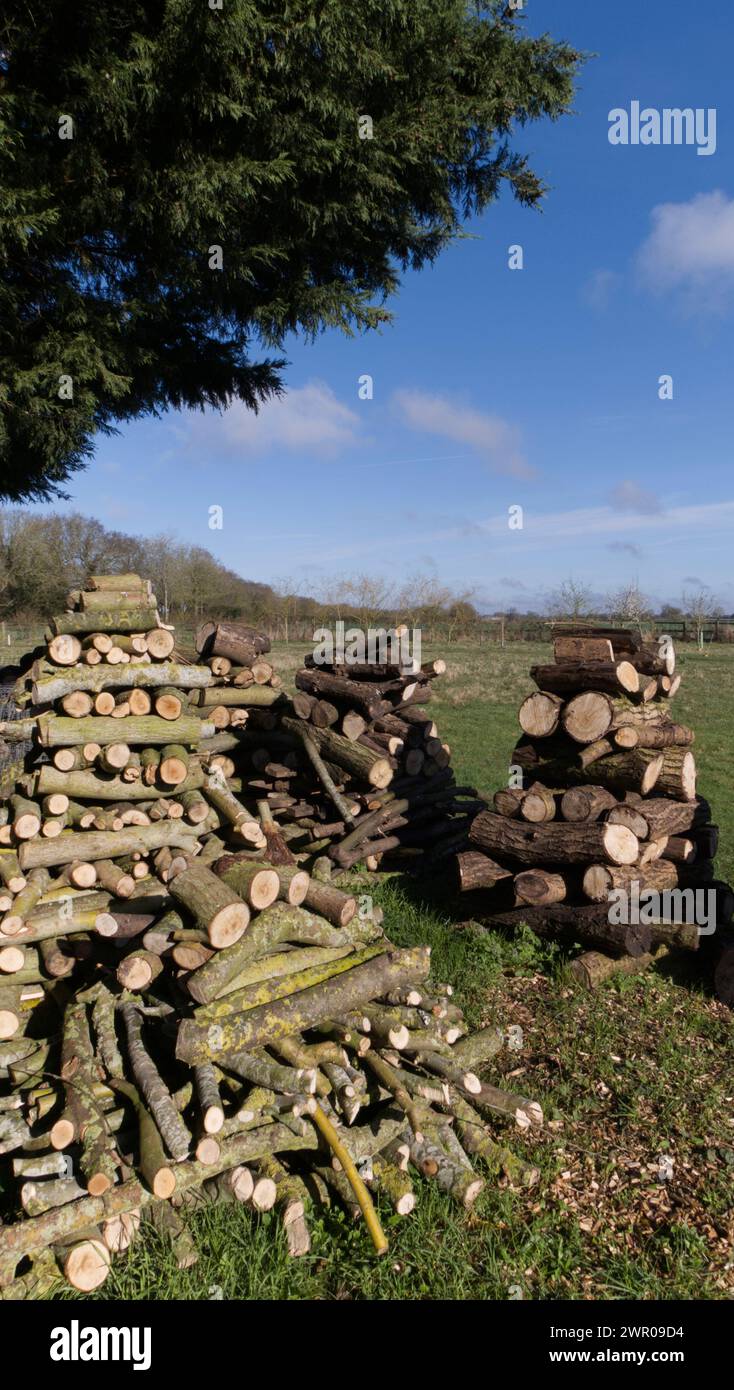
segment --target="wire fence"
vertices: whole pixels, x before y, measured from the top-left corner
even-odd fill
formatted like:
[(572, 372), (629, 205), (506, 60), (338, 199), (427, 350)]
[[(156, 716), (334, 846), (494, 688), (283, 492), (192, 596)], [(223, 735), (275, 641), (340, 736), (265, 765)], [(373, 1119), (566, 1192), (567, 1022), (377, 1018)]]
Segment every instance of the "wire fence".
[[(460, 624), (439, 620), (419, 621), (414, 625), (420, 630), (423, 643), (436, 647), (448, 647), (458, 644), (503, 646), (518, 642), (552, 642), (554, 625), (550, 619), (504, 617), (500, 616)], [(734, 643), (734, 618), (718, 618), (700, 623), (684, 618), (659, 618), (645, 625), (646, 630), (655, 635), (669, 634), (677, 643)], [(280, 617), (258, 624), (273, 641), (310, 645), (319, 629), (332, 627), (338, 619), (319, 614), (288, 619)], [(21, 656), (44, 644), (45, 624), (17, 625), (10, 621), (0, 621), (0, 668), (15, 664)], [(183, 647), (193, 647), (195, 627), (176, 624), (176, 640)], [(340, 616), (337, 621), (343, 622), (347, 631), (351, 627), (363, 629), (368, 626), (363, 615)], [(395, 620), (375, 618), (368, 625), (378, 630), (391, 625)], [(601, 628), (616, 625), (595, 620), (595, 625)]]

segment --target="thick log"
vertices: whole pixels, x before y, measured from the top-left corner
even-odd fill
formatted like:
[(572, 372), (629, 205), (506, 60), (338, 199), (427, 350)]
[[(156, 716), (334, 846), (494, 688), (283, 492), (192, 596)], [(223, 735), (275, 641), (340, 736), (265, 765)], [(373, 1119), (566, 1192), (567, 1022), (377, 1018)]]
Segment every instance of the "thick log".
[(554, 641), (554, 659), (557, 664), (573, 664), (595, 662), (609, 663), (613, 662), (615, 653), (611, 642), (607, 638), (599, 637), (569, 636), (557, 636)]
[(197, 630), (195, 636), (195, 645), (201, 655), (226, 657), (236, 665), (250, 667), (256, 656), (269, 652), (271, 644), (267, 636), (260, 631), (241, 623), (224, 621), (203, 623)]
[(516, 875), (513, 883), (517, 907), (526, 904), (534, 906), (545, 906), (564, 901), (567, 896), (567, 883), (562, 875), (539, 869), (530, 869)]
[(79, 660), (81, 653), (81, 644), (75, 636), (63, 634), (51, 638), (48, 644), (48, 655), (51, 662), (67, 667), (72, 666)]
[(545, 907), (521, 907), (505, 913), (493, 914), (483, 920), (487, 928), (501, 928), (513, 931), (521, 924), (528, 925), (538, 936), (571, 945), (578, 943), (615, 954), (641, 955), (649, 951), (652, 939), (650, 926), (642, 925), (611, 924), (608, 920), (608, 907), (606, 903), (575, 906), (560, 903)]
[(476, 851), (465, 851), (458, 854), (455, 860), (460, 891), (466, 892), (484, 888), (492, 888), (497, 882), (512, 878), (512, 872), (484, 854)]
[(647, 799), (636, 807), (647, 823), (649, 838), (655, 838), (665, 835), (676, 835), (686, 833), (695, 827), (705, 824), (710, 814), (708, 803), (699, 798), (696, 802), (675, 802), (662, 797)]
[(674, 677), (676, 659), (674, 645), (668, 637), (665, 642), (651, 641), (641, 642), (635, 652), (631, 654), (629, 659), (638, 671), (647, 675)]
[(194, 918), (198, 927), (206, 931), (211, 945), (218, 949), (230, 946), (242, 936), (249, 923), (250, 913), (246, 904), (228, 884), (204, 865), (195, 865), (174, 877), (169, 886), (172, 896), (184, 905)]
[(583, 875), (583, 892), (589, 900), (599, 903), (606, 903), (611, 891), (616, 889), (629, 890), (633, 883), (637, 883), (640, 893), (646, 890), (654, 890), (658, 892), (668, 891), (678, 886), (679, 877), (676, 865), (667, 860), (659, 859), (643, 867), (626, 865), (591, 864)]
[(520, 805), (520, 819), (532, 823), (544, 823), (555, 819), (556, 813), (556, 803), (554, 793), (540, 782), (536, 782), (529, 787)]
[[(219, 877), (224, 878), (230, 888), (253, 908), (261, 912), (277, 900), (280, 891), (279, 871), (269, 865), (247, 858), (234, 855), (225, 855), (213, 865), (213, 872)], [(303, 872), (296, 869), (294, 873)]]
[(67, 612), (53, 617), (50, 621), (50, 627), (55, 634), (84, 634), (96, 632), (103, 628), (113, 632), (118, 631), (122, 633), (141, 632), (158, 626), (158, 615), (154, 606), (128, 608), (116, 607), (83, 612)]
[(659, 725), (668, 720), (667, 712), (656, 702), (636, 703), (624, 696), (611, 696), (600, 691), (590, 690), (574, 697), (564, 707), (561, 719), (562, 726), (568, 735), (580, 744), (596, 742), (612, 731), (629, 726), (642, 730), (650, 725)]
[(103, 746), (123, 740), (132, 746), (164, 745), (171, 742), (173, 732), (180, 744), (194, 744), (214, 734), (214, 726), (194, 716), (183, 716), (174, 723), (154, 716), (129, 717), (121, 720), (111, 718), (91, 717), (84, 719), (71, 719), (60, 716), (42, 715), (38, 721), (38, 739), (42, 747), (80, 746), (92, 741)]
[(696, 797), (696, 765), (694, 755), (690, 752), (680, 748), (667, 748), (663, 754), (663, 765), (655, 784), (655, 790), (662, 796), (693, 803)]
[(542, 665), (531, 667), (530, 676), (541, 691), (567, 696), (583, 691), (604, 691), (614, 694), (625, 692), (636, 694), (640, 688), (639, 674), (628, 660), (614, 663), (588, 662), (560, 666)]
[(546, 737), (555, 733), (558, 727), (563, 701), (559, 695), (538, 691), (527, 697), (520, 706), (518, 717), (520, 725), (524, 733), (531, 737)]
[(625, 803), (613, 806), (606, 817), (607, 821), (612, 824), (626, 825), (639, 840), (648, 840), (649, 832), (648, 823), (638, 806)]
[(613, 957), (601, 952), (587, 951), (571, 962), (569, 969), (572, 976), (585, 989), (591, 991), (597, 989), (609, 979), (619, 975), (628, 976), (644, 972), (654, 964), (659, 955), (666, 953), (664, 948), (659, 948), (656, 953), (649, 952), (636, 957)]
[(565, 863), (587, 863), (592, 859), (600, 858), (614, 864), (633, 864), (638, 857), (639, 847), (636, 837), (625, 827), (591, 822), (532, 825), (511, 820), (486, 810), (474, 820), (469, 837), (473, 845), (501, 859), (507, 857), (525, 864), (544, 866)]
[(416, 947), (409, 950), (385, 953), (335, 978), (269, 1005), (257, 1007), (222, 1022), (209, 1025), (184, 1019), (179, 1026), (176, 1053), (180, 1060), (196, 1063), (270, 1044), (281, 1038), (302, 1032), (320, 1022), (349, 1012), (360, 1004), (376, 998), (406, 983), (418, 982), (428, 977), (431, 953), (427, 947)]
[(546, 749), (545, 745), (522, 741), (513, 750), (512, 761), (548, 785), (558, 787), (589, 783), (601, 785), (616, 791), (633, 791), (647, 796), (655, 786), (663, 764), (663, 753), (637, 748), (600, 757), (587, 767), (565, 747), (556, 745)]

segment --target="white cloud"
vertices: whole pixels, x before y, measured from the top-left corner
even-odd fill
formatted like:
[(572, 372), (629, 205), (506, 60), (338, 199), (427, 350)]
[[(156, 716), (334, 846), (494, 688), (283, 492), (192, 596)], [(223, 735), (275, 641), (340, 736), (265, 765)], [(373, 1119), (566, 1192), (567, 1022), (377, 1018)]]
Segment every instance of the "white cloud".
[(257, 414), (239, 401), (220, 413), (212, 411), (188, 417), (186, 434), (190, 443), (199, 449), (203, 446), (229, 453), (263, 454), (273, 450), (325, 454), (332, 455), (359, 442), (359, 419), (356, 413), (339, 401), (331, 387), (323, 382), (315, 380), (302, 387), (293, 389), (264, 403)]
[(454, 403), (446, 397), (415, 390), (402, 389), (395, 392), (392, 399), (405, 425), (417, 431), (441, 436), (469, 446), (483, 456), (493, 471), (519, 478), (532, 478), (536, 473), (520, 450), (518, 431), (500, 417)]
[(734, 289), (734, 201), (718, 190), (696, 195), (686, 203), (667, 203), (656, 206), (651, 212), (652, 230), (638, 253), (638, 267), (644, 282), (656, 291), (681, 290), (692, 305), (708, 310), (721, 310), (724, 306), (722, 302)]

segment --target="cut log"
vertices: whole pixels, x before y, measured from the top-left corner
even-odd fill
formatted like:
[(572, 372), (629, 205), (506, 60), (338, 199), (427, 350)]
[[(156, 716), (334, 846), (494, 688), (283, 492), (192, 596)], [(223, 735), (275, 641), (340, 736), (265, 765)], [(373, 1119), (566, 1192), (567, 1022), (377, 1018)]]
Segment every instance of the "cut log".
[(537, 906), (545, 906), (564, 901), (567, 896), (567, 886), (563, 875), (538, 869), (532, 869), (520, 873), (515, 876), (513, 885), (515, 893), (516, 907), (525, 904)]
[(659, 947), (655, 953), (649, 952), (636, 957), (627, 956), (615, 958), (601, 952), (589, 951), (576, 958), (569, 966), (570, 973), (583, 988), (592, 991), (598, 988), (609, 979), (618, 976), (627, 976), (642, 973), (653, 965), (658, 957), (667, 953), (665, 947)]
[(247, 927), (250, 916), (248, 907), (228, 885), (204, 865), (195, 865), (176, 876), (169, 885), (173, 897), (184, 905), (196, 920), (198, 926), (205, 930), (211, 945), (218, 949), (231, 945), (241, 937)]
[(473, 821), (469, 838), (476, 847), (502, 859), (506, 857), (526, 864), (542, 866), (565, 863), (588, 863), (590, 859), (601, 858), (613, 864), (633, 864), (638, 857), (639, 847), (637, 839), (626, 827), (595, 823), (554, 823), (535, 826), (514, 821), (485, 810)]
[(66, 612), (51, 619), (50, 626), (55, 634), (84, 634), (96, 632), (102, 629), (124, 633), (137, 632), (157, 626), (158, 616), (155, 607), (138, 607), (129, 609), (117, 608), (104, 609), (82, 612)]
[(514, 819), (519, 818), (521, 805), (526, 793), (523, 789), (514, 788), (501, 789), (494, 794), (493, 803), (496, 813)]
[(214, 727), (195, 716), (183, 716), (175, 722), (175, 730), (170, 721), (153, 716), (131, 717), (121, 720), (110, 718), (92, 717), (85, 719), (69, 719), (62, 716), (42, 715), (38, 721), (38, 740), (42, 747), (81, 746), (92, 740), (103, 746), (119, 742), (122, 737), (127, 744), (138, 746), (169, 744), (173, 731), (181, 744), (196, 744), (199, 740), (213, 735)]
[(620, 747), (666, 748), (675, 746), (687, 747), (693, 744), (695, 737), (694, 732), (686, 726), (670, 723), (647, 723), (641, 726), (625, 725), (614, 732), (614, 743)]
[(22, 846), (19, 857), (23, 871), (39, 866), (49, 866), (68, 863), (79, 859), (90, 861), (123, 856), (137, 851), (144, 854), (165, 844), (187, 849), (196, 849), (197, 842), (192, 828), (179, 821), (165, 821), (155, 825), (127, 828), (109, 832), (81, 832), (67, 833), (51, 841), (29, 841)]
[(694, 756), (691, 752), (676, 748), (669, 748), (664, 751), (662, 768), (655, 783), (655, 789), (662, 796), (693, 803), (696, 797), (696, 765)]
[(639, 893), (649, 889), (658, 892), (668, 891), (678, 886), (678, 873), (675, 865), (667, 860), (659, 859), (641, 869), (639, 865), (633, 866), (626, 865), (592, 864), (585, 872), (583, 878), (583, 892), (591, 902), (607, 903), (610, 892), (616, 889), (629, 890), (633, 884), (637, 882)]
[(561, 903), (545, 907), (521, 907), (505, 913), (494, 913), (485, 920), (487, 929), (500, 928), (514, 932), (520, 924), (525, 924), (539, 936), (571, 945), (579, 943), (615, 954), (639, 956), (649, 951), (652, 939), (651, 928), (645, 925), (612, 924), (608, 920), (608, 907), (606, 903), (574, 906)]
[(556, 811), (556, 803), (554, 793), (540, 782), (535, 782), (528, 789), (520, 805), (520, 818), (531, 823), (543, 823), (555, 819)]
[(555, 733), (558, 727), (563, 701), (559, 695), (539, 691), (532, 694), (525, 699), (520, 707), (518, 718), (521, 728), (529, 737), (545, 737)]
[(569, 636), (557, 636), (554, 641), (554, 659), (557, 664), (572, 664), (596, 662), (609, 663), (613, 662), (615, 653), (611, 642), (607, 638), (599, 637)]
[[(57, 791), (64, 791), (74, 798), (78, 797), (96, 804), (103, 802), (142, 801), (158, 801), (161, 789), (145, 780), (145, 767), (149, 765), (145, 755), (151, 750), (143, 749), (141, 756), (141, 763), (144, 769), (142, 779), (128, 784), (121, 778), (99, 776), (91, 770), (81, 769), (67, 773), (47, 764), (41, 767), (38, 772), (36, 789), (39, 795)], [(203, 786), (204, 774), (198, 760), (191, 759), (185, 782), (177, 787), (177, 795)], [(153, 781), (160, 761), (156, 755), (153, 764)]]
[(261, 912), (277, 900), (280, 890), (280, 882), (277, 870), (265, 864), (233, 855), (227, 855), (219, 859), (213, 870), (218, 877), (224, 878), (230, 888), (251, 907)]
[(603, 786), (571, 787), (563, 794), (560, 805), (561, 815), (564, 820), (571, 822), (596, 821), (606, 812), (616, 806), (616, 796)]
[(60, 672), (41, 663), (32, 686), (33, 702), (38, 705), (54, 702), (77, 690), (97, 693), (123, 686), (127, 688), (147, 687), (155, 688), (172, 686), (185, 689), (199, 689), (211, 683), (211, 672), (204, 666), (171, 663), (155, 664), (139, 664), (132, 662), (121, 672), (112, 671), (108, 666), (79, 666)]
[(573, 664), (569, 663), (562, 666), (544, 665), (531, 667), (530, 676), (541, 691), (566, 696), (582, 691), (604, 691), (614, 694), (625, 692), (636, 694), (640, 688), (639, 674), (628, 660), (614, 663), (590, 662)]
[[(385, 789), (393, 780), (393, 771), (388, 760), (369, 749), (338, 734), (332, 729), (317, 729), (311, 725), (308, 735), (313, 739), (322, 755), (359, 778), (368, 781), (370, 785), (379, 789)], [(300, 738), (301, 734), (298, 721), (286, 717), (281, 720), (282, 728)]]
[(217, 623), (207, 621), (197, 629), (195, 636), (196, 649), (204, 656), (224, 656), (237, 665), (250, 668), (255, 657), (270, 651), (270, 641), (263, 633), (242, 623), (221, 621)]
[(512, 878), (512, 872), (482, 853), (474, 851), (463, 851), (456, 856), (457, 875), (460, 891), (467, 892), (485, 888), (492, 888), (497, 882)]
[(59, 634), (50, 640), (48, 646), (49, 659), (55, 664), (65, 666), (72, 666), (79, 661), (81, 654), (81, 643), (75, 636), (68, 634)]

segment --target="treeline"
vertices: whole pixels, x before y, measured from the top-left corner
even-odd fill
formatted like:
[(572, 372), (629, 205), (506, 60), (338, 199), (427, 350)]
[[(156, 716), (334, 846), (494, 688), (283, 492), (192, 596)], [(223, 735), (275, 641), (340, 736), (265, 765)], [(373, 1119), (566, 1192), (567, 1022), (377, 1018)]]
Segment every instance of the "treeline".
[(137, 572), (152, 581), (162, 616), (184, 627), (192, 627), (203, 617), (238, 618), (263, 628), (275, 639), (310, 642), (315, 628), (342, 620), (348, 625), (386, 628), (401, 622), (421, 628), (426, 641), (432, 634), (454, 640), (471, 636), (480, 618), (468, 594), (456, 594), (429, 576), (417, 575), (399, 587), (369, 575), (323, 580), (318, 592), (308, 596), (299, 593), (297, 582), (284, 577), (274, 586), (245, 579), (223, 565), (205, 548), (181, 543), (166, 534), (145, 538), (109, 530), (96, 520), (79, 514), (40, 514), (18, 509), (0, 509), (0, 621), (29, 626), (64, 608), (68, 591), (78, 587), (89, 573)]
[(165, 535), (145, 539), (106, 529), (99, 521), (80, 515), (36, 514), (26, 510), (0, 509), (0, 618), (18, 623), (34, 622), (65, 606), (66, 595), (90, 573), (137, 572), (152, 580), (162, 614), (172, 620), (195, 622), (203, 615), (258, 617), (268, 610), (275, 593), (268, 585), (247, 581), (218, 562), (205, 548), (180, 543)]

